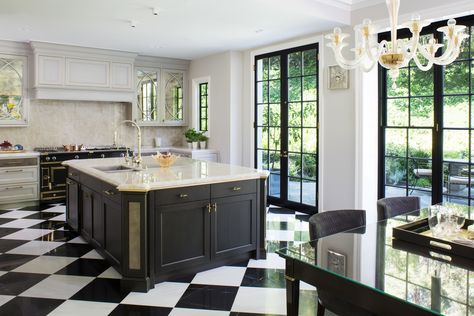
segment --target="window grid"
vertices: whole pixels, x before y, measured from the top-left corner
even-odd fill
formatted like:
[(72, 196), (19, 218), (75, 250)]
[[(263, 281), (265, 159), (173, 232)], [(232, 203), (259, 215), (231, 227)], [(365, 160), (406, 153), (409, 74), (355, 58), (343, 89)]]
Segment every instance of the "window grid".
[(199, 130), (202, 131), (208, 131), (208, 82), (204, 82), (206, 83), (200, 83), (199, 86)]

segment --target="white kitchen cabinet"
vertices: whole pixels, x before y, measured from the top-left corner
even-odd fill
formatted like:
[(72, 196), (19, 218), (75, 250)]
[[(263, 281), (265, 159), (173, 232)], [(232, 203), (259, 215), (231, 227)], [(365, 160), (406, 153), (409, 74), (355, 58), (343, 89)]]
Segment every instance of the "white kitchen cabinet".
[(39, 181), (38, 156), (35, 152), (31, 154), (0, 154), (0, 204), (19, 202), (34, 201), (39, 199)]
[(75, 100), (108, 101), (130, 102), (134, 99), (133, 72), (133, 64), (137, 54), (107, 50), (71, 46), (37, 42), (31, 42), (35, 62), (34, 67), (35, 79), (32, 91), (33, 98), (42, 99)]

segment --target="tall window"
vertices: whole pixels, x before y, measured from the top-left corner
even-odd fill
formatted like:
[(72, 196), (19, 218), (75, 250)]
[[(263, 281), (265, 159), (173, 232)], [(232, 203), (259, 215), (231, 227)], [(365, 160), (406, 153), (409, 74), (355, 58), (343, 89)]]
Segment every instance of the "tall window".
[(177, 116), (176, 119), (181, 120), (183, 119), (183, 91), (181, 86), (177, 86), (179, 87), (175, 87), (175, 98), (176, 112)]
[[(435, 66), (427, 72), (420, 71), (413, 62), (407, 67), (401, 70), (397, 82), (392, 82), (385, 69), (380, 69), (381, 120), (379, 137), (380, 141), (379, 197), (410, 195), (420, 196), (424, 206), (443, 201), (455, 202), (470, 205), (474, 205), (474, 194), (472, 190), (474, 183), (474, 75), (474, 16), (457, 19), (459, 24), (469, 25), (466, 32), (471, 35), (463, 44), (460, 55), (455, 62), (447, 66)], [(440, 42), (444, 41), (441, 34), (435, 29), (447, 22), (436, 22), (425, 31), (422, 39), (426, 41), (434, 37)], [(381, 34), (381, 39), (388, 38), (388, 34)], [(402, 38), (408, 35), (400, 32)]]
[(208, 84), (209, 83), (205, 82), (199, 84), (199, 130), (202, 131), (208, 131)]

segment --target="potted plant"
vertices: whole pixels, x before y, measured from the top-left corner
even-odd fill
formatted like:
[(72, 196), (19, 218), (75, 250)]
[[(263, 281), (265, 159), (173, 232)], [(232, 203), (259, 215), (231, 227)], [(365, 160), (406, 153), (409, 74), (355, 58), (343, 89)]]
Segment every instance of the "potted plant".
[(206, 149), (206, 143), (208, 139), (208, 138), (204, 133), (206, 132), (203, 132), (199, 133), (199, 135), (198, 140), (200, 144), (200, 149)]
[(193, 128), (187, 129), (184, 135), (188, 144), (188, 148), (198, 149), (198, 142), (199, 132), (198, 132)]

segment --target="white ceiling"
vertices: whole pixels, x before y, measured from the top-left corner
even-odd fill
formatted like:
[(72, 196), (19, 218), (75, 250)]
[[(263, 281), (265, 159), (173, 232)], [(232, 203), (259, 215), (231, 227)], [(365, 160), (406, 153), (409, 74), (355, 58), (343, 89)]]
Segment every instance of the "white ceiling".
[[(134, 52), (144, 55), (192, 59), (228, 50), (242, 50), (330, 29), (336, 25), (350, 24), (350, 10), (356, 6), (360, 7), (362, 3), (372, 4), (382, 0), (209, 0), (79, 0), (1, 0), (0, 13), (0, 39), (19, 41), (41, 41)], [(136, 21), (136, 28), (131, 28), (130, 20)], [(153, 7), (159, 10), (158, 16), (153, 15)]]

